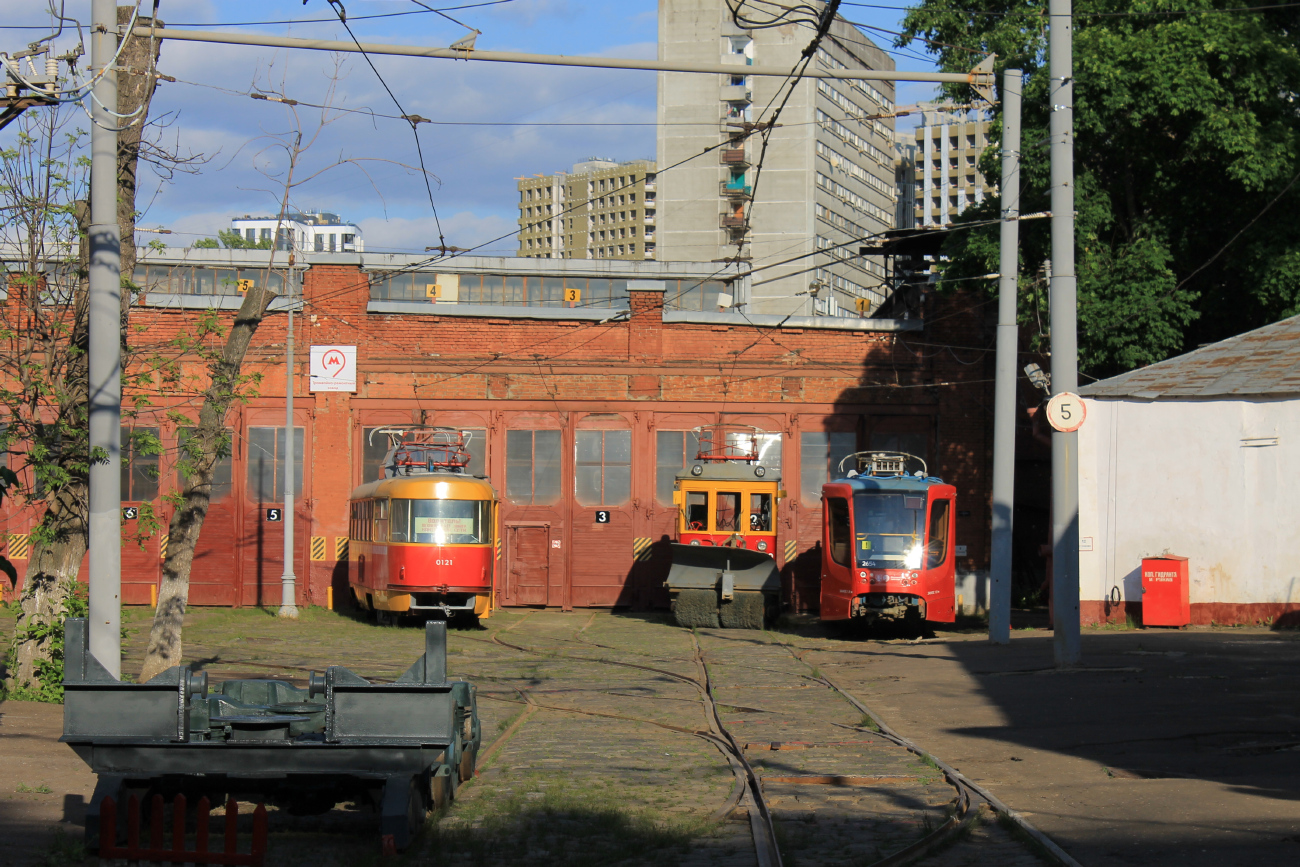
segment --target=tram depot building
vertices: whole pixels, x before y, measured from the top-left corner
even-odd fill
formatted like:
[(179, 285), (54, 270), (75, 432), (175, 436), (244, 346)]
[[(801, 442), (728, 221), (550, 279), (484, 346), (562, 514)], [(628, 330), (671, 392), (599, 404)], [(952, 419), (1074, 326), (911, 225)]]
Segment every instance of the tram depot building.
[[(309, 253), (291, 266), (281, 252), (272, 271), (262, 250), (141, 250), (136, 282), (145, 289), (131, 313), (132, 340), (161, 346), (215, 307), (228, 326), (241, 302), (240, 281), (264, 281), (279, 293), (253, 340), (243, 371), (262, 376), (255, 394), (229, 411), (234, 451), (221, 465), (191, 575), (190, 603), (207, 606), (279, 605), (284, 523), (276, 520), (284, 492), (286, 328), (290, 303), (295, 313), (294, 411), (295, 563), (299, 604), (326, 606), (347, 599), (348, 497), (354, 486), (377, 478), (387, 439), (368, 435), (379, 427), (422, 424), (454, 427), (471, 432), (472, 472), (487, 475), (501, 498), (496, 593), (499, 606), (647, 608), (666, 604), (664, 544), (675, 533), (674, 475), (695, 458), (691, 429), (720, 421), (759, 428), (761, 462), (782, 478), (777, 551), (785, 604), (797, 610), (817, 609), (822, 485), (843, 455), (865, 448), (896, 449), (916, 454), (958, 491), (956, 534), (959, 570), (987, 570), (991, 456), (992, 356), (984, 351), (984, 314), (967, 299), (930, 295), (911, 319), (782, 316), (746, 313), (726, 303), (745, 301), (748, 278), (735, 279), (736, 267), (717, 264), (459, 257), (435, 261), (405, 254)], [(162, 456), (127, 455), (123, 473), (124, 533), (132, 536), (140, 505), (149, 503), (163, 521), (163, 533), (124, 543), (122, 554), (123, 602), (146, 606), (154, 599), (161, 572), (160, 542), (172, 509), (164, 495), (177, 489), (175, 415), (197, 418), (196, 397), (164, 394), (124, 424), (155, 428), (165, 447)], [(36, 512), (5, 499), (8, 554), (22, 579)], [(337, 351), (328, 378), (312, 377), (312, 353), (320, 366), (326, 346)]]

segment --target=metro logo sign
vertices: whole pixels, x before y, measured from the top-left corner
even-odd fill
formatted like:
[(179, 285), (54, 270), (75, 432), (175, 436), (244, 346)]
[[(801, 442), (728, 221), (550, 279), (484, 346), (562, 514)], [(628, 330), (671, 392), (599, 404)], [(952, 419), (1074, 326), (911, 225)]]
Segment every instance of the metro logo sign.
[(310, 392), (355, 392), (357, 380), (356, 346), (310, 346)]

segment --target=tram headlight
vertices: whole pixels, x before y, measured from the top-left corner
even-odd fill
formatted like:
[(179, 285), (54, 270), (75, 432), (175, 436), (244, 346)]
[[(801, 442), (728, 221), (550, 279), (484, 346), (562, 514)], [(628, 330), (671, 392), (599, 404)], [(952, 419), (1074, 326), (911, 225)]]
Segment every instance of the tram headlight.
[(690, 545), (694, 546), (698, 546), (701, 544), (699, 539), (690, 541)]
[(754, 467), (754, 472), (755, 476), (760, 478), (764, 477), (766, 472), (766, 468), (760, 465)]
[(691, 471), (692, 476), (698, 476), (702, 475), (703, 469), (702, 465), (697, 464), (692, 466)]
[(904, 568), (910, 570), (915, 570), (921, 567), (923, 553), (923, 549), (920, 544), (916, 544), (906, 553), (904, 561)]
[(757, 550), (762, 551), (766, 551), (768, 547), (766, 541), (759, 540), (756, 545)]

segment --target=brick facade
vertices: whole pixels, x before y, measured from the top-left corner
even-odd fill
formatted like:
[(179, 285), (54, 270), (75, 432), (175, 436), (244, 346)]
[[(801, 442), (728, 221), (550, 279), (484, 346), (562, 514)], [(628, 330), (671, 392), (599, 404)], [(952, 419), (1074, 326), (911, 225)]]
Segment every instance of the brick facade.
[[(778, 522), (787, 601), (805, 610), (816, 606), (820, 503), (801, 491), (801, 438), (830, 431), (856, 432), (857, 448), (875, 447), (898, 435), (926, 445), (930, 470), (958, 488), (957, 544), (968, 546), (959, 568), (987, 569), (991, 455), (992, 353), (976, 348), (987, 342), (984, 321), (965, 298), (953, 297), (925, 311), (934, 323), (912, 332), (757, 327), (734, 313), (724, 323), (664, 321), (664, 292), (631, 287), (630, 311), (603, 321), (370, 312), (370, 280), (358, 266), (312, 265), (303, 276), (303, 311), (296, 321), (295, 423), (305, 428), (306, 454), (296, 527), (301, 559), (295, 566), (301, 603), (321, 605), (346, 593), (346, 564), (336, 560), (338, 538), (347, 536), (347, 494), (361, 480), (365, 429), (392, 423), (444, 424), (483, 431), (486, 471), (502, 498), (503, 550), (498, 565), (499, 601), (510, 604), (510, 526), (545, 526), (551, 536), (547, 604), (565, 607), (656, 604), (664, 601), (660, 573), (632, 559), (634, 539), (661, 540), (672, 532), (673, 507), (655, 496), (658, 432), (680, 431), (719, 419), (747, 423), (782, 436), (781, 471), (788, 497), (779, 505)], [(263, 374), (257, 396), (231, 411), (236, 443), (228, 531), (205, 533), (200, 554), (235, 586), (195, 597), (195, 604), (274, 604), (279, 598), (281, 531), (266, 523), (249, 474), (251, 428), (283, 426), (285, 314), (270, 313), (255, 336), (244, 370)], [(631, 431), (631, 496), (626, 503), (580, 504), (574, 496), (574, 432), (587, 428)], [(515, 505), (506, 498), (506, 431), (559, 429), (563, 436), (562, 497), (549, 505)], [(309, 345), (357, 345), (358, 384), (356, 393), (307, 393)], [(124, 601), (146, 605), (159, 570), (157, 539), (124, 557)], [(154, 343), (189, 329), (199, 312), (145, 306), (132, 312), (132, 323)], [(34, 516), (20, 509), (7, 518), (10, 535), (25, 533)], [(597, 527), (592, 516), (595, 505), (614, 509), (615, 521)], [(174, 485), (169, 455), (163, 455), (161, 493)], [(325, 539), (326, 559), (310, 559), (311, 538)], [(160, 420), (164, 444), (175, 443), (172, 423)], [(173, 397), (182, 413), (198, 409)]]

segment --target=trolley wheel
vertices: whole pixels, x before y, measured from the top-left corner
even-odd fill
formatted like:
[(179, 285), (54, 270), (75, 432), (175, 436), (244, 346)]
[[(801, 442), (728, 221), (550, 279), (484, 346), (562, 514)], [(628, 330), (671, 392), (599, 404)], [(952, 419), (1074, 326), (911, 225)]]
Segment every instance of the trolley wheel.
[(459, 760), (457, 771), (460, 782), (465, 782), (471, 779), (474, 775), (476, 764), (476, 751), (468, 748), (462, 748), (460, 762)]
[(410, 841), (414, 839), (424, 827), (430, 810), (430, 799), (428, 795), (428, 789), (424, 775), (417, 775), (412, 778), (410, 782), (407, 807), (407, 828)]
[(693, 589), (679, 591), (671, 606), (678, 625), (687, 628), (703, 627), (708, 628), (717, 628), (720, 624), (717, 592), (713, 590)]
[(431, 807), (434, 812), (439, 811), (445, 808), (450, 803), (450, 788), (447, 776), (436, 774), (432, 777), (431, 784)]
[(736, 591), (732, 600), (722, 602), (719, 611), (720, 625), (726, 628), (763, 629), (766, 610), (764, 595), (759, 591)]

